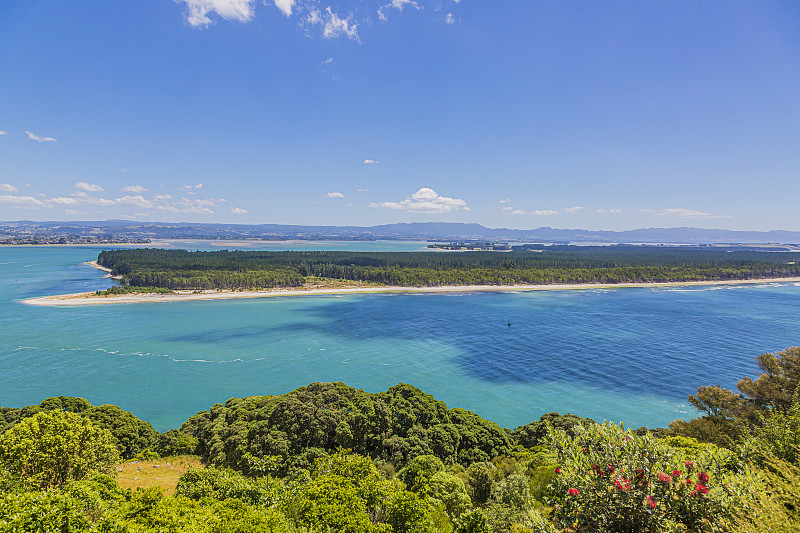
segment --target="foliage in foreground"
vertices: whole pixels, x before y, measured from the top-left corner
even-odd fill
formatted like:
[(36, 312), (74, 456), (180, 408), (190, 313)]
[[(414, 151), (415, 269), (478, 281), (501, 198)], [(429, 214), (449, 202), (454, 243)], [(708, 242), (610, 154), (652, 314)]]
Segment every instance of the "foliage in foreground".
[(550, 444), (556, 451), (560, 461), (559, 474), (554, 481), (551, 499), (555, 506), (553, 513), (554, 521), (563, 527), (571, 527), (581, 531), (627, 531), (646, 532), (669, 531), (722, 531), (741, 499), (742, 490), (739, 473), (741, 466), (733, 453), (710, 444), (700, 445), (688, 439), (657, 439), (648, 434), (640, 436), (614, 424), (607, 423), (587, 428), (579, 427), (572, 438), (563, 430), (553, 430), (549, 436)]
[(343, 447), (363, 455), (382, 460), (398, 467), (419, 455), (435, 455), (445, 463), (467, 465), (510, 453), (513, 444), (501, 426), (461, 408), (448, 409), (446, 404), (410, 385), (400, 384), (384, 392), (372, 394), (336, 381), (332, 383), (314, 383), (283, 395), (234, 398), (192, 417), (182, 426), (181, 431), (198, 439), (198, 452), (212, 464), (248, 471), (254, 467), (253, 457), (278, 457), (273, 470), (285, 474), (293, 469), (309, 467), (315, 459)]
[(114, 443), (114, 437), (109, 431), (74, 413), (59, 411), (50, 411), (39, 413), (22, 421), (0, 437), (0, 464), (13, 474), (42, 489), (58, 488), (72, 480), (79, 480), (93, 473), (108, 473), (120, 458)]
[(84, 398), (60, 396), (45, 399), (38, 405), (27, 406), (20, 409), (10, 408), (0, 408), (0, 435), (18, 423), (41, 412), (63, 411), (76, 414), (111, 432), (114, 444), (123, 459), (128, 459), (147, 451), (154, 451), (162, 455), (176, 455), (194, 452), (197, 445), (196, 439), (186, 434), (177, 435), (175, 429), (160, 435), (149, 423), (138, 418), (134, 414), (115, 405), (107, 404), (94, 406)]
[[(418, 532), (472, 533), (607, 532), (787, 532), (800, 530), (800, 399), (797, 390), (800, 348), (761, 356), (766, 373), (746, 382), (734, 403), (738, 410), (714, 411), (737, 429), (720, 446), (685, 437), (598, 423), (572, 415), (550, 413), (510, 433), (468, 411), (451, 408), (407, 384), (374, 395), (339, 383), (315, 383), (284, 395), (231, 399), (191, 418), (182, 428), (157, 435), (150, 425), (115, 406), (93, 406), (82, 398), (56, 397), (22, 409), (0, 409), (0, 531), (207, 532), (288, 532), (337, 531), (357, 533)], [(129, 453), (149, 443), (163, 450), (198, 450), (215, 466), (189, 471), (180, 478), (175, 496), (165, 496), (162, 489), (124, 490), (107, 474), (120, 452)]]
[(763, 373), (755, 379), (746, 376), (737, 382), (738, 393), (718, 386), (700, 386), (696, 395), (689, 396), (689, 401), (703, 413), (701, 417), (688, 421), (675, 421), (670, 425), (674, 433), (695, 438), (704, 441), (732, 447), (745, 438), (750, 431), (761, 428), (765, 419), (772, 413), (787, 413), (792, 407), (793, 400), (800, 386), (800, 347), (793, 347), (774, 353), (765, 353), (758, 356), (755, 361)]

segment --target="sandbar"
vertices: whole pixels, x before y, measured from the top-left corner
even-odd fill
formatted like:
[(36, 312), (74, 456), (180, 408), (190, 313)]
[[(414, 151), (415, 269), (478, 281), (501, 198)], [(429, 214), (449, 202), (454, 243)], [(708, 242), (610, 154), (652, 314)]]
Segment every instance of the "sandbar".
[(800, 283), (800, 277), (738, 280), (678, 282), (600, 284), (503, 285), (478, 285), (425, 287), (403, 286), (351, 286), (331, 288), (309, 288), (305, 287), (242, 291), (220, 290), (190, 291), (177, 291), (172, 294), (130, 294), (99, 296), (92, 292), (46, 296), (22, 300), (23, 304), (42, 306), (67, 306), (144, 303), (216, 300), (273, 297), (334, 295), (412, 293), (459, 293), (594, 289), (646, 288), (732, 285), (782, 283)]

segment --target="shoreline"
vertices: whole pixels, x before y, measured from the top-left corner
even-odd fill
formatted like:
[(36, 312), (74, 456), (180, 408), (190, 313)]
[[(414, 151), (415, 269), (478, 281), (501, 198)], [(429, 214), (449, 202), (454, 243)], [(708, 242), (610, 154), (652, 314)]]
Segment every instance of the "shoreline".
[[(523, 285), (477, 285), (429, 287), (373, 286), (365, 287), (276, 289), (241, 291), (224, 291), (208, 290), (200, 292), (190, 291), (178, 291), (173, 294), (130, 294), (107, 296), (95, 296), (94, 292), (78, 293), (47, 296), (21, 300), (23, 304), (41, 306), (66, 306), (198, 301), (294, 296), (326, 296), (368, 294), (453, 293), (486, 292), (515, 292), (563, 290), (639, 288), (744, 285), (776, 283), (800, 283), (800, 277), (735, 280), (639, 283), (597, 284)], [(93, 262), (87, 263), (101, 270), (109, 271)]]
[(112, 274), (111, 276), (112, 270), (106, 267), (100, 266), (96, 260), (94, 261), (89, 261), (85, 262), (85, 264), (89, 265), (96, 269), (100, 270), (107, 273), (108, 274), (102, 277), (106, 278), (113, 278)]

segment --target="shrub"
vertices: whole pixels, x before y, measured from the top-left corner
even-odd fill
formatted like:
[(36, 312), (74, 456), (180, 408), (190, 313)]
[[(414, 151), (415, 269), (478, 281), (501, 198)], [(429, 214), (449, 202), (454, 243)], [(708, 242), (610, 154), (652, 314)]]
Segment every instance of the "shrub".
[(15, 474), (42, 488), (60, 487), (70, 480), (80, 480), (93, 473), (108, 473), (120, 459), (113, 435), (107, 430), (97, 426), (85, 417), (71, 412), (55, 411), (45, 411), (23, 420), (0, 437), (0, 464)]
[(548, 438), (559, 457), (560, 465), (551, 486), (550, 499), (555, 506), (552, 515), (557, 525), (576, 528), (581, 531), (652, 532), (668, 530), (715, 531), (732, 516), (739, 502), (738, 493), (733, 486), (739, 481), (730, 470), (731, 452), (710, 445), (688, 453), (685, 447), (672, 447), (648, 434), (638, 435), (613, 424), (606, 423), (577, 431), (572, 439), (564, 430), (552, 429)]
[(432, 455), (422, 455), (414, 458), (409, 463), (399, 474), (400, 479), (404, 482), (407, 488), (412, 491), (422, 493), (426, 492), (429, 486), (430, 481), (434, 474), (444, 470), (444, 465), (441, 460)]
[(176, 490), (176, 494), (195, 500), (210, 498), (217, 500), (238, 499), (249, 504), (269, 506), (275, 502), (278, 489), (278, 483), (269, 478), (249, 478), (235, 471), (211, 467), (207, 469), (202, 468), (189, 470), (180, 477)]

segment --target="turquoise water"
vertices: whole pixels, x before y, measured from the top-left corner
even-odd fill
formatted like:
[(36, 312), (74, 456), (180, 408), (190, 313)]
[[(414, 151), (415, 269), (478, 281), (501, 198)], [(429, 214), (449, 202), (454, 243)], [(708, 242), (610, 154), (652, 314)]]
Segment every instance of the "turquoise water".
[[(196, 412), (233, 396), (282, 393), (310, 382), (339, 380), (374, 393), (401, 382), (411, 383), (453, 406), (465, 407), (510, 428), (538, 418), (544, 412), (557, 411), (654, 427), (694, 414), (685, 398), (700, 385), (717, 384), (732, 388), (739, 377), (756, 374), (755, 355), (800, 344), (800, 287), (790, 283), (715, 287), (452, 294), (366, 295), (273, 298), (240, 300), (45, 308), (23, 305), (21, 299), (50, 294), (94, 290), (111, 285), (101, 272), (82, 263), (96, 258), (100, 247), (0, 247), (0, 406), (24, 406), (54, 395), (84, 396), (94, 404), (115, 403), (149, 421), (159, 430), (175, 427)], [(366, 242), (362, 243), (302, 243), (304, 249), (419, 250), (425, 243)]]

